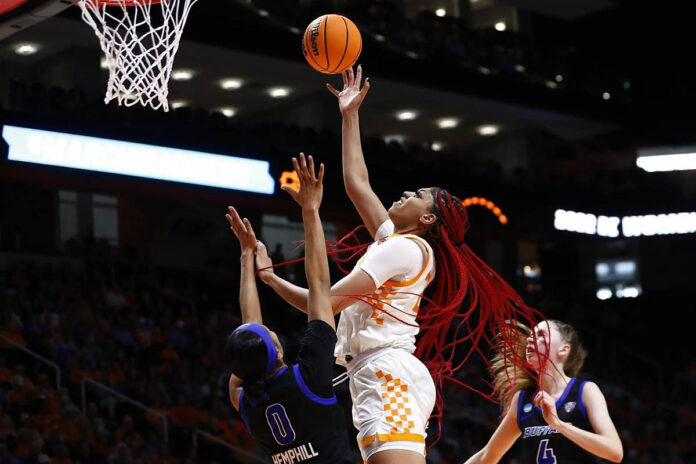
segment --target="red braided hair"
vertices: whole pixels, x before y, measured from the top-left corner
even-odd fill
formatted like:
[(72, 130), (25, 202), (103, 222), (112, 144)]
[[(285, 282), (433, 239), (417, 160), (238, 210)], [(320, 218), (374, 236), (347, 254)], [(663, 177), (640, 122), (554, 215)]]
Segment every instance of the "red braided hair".
[(468, 215), (460, 199), (443, 189), (435, 187), (430, 190), (434, 200), (433, 212), (438, 219), (423, 235), (433, 249), (436, 262), (436, 277), (430, 298), (418, 314), (420, 333), (416, 354), (428, 367), (435, 381), (438, 393), (433, 416), (441, 423), (443, 401), (441, 394), (443, 380), (450, 380), (480, 394), (489, 399), (494, 400), (493, 392), (484, 393), (458, 379), (454, 376), (475, 351), (486, 362), (487, 357), (483, 351), (483, 345), (506, 357), (506, 362), (530, 372), (526, 361), (517, 348), (519, 343), (518, 322), (534, 326), (537, 320), (544, 317), (540, 312), (526, 305), (514, 289), (472, 251), (464, 241), (469, 226)]

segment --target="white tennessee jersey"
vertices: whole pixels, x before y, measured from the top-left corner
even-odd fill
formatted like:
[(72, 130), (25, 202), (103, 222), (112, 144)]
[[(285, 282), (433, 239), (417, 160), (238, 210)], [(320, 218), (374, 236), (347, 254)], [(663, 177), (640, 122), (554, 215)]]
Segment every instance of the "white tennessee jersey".
[(363, 296), (362, 300), (357, 300), (341, 312), (340, 319), (337, 330), (337, 341), (335, 352), (337, 363), (345, 365), (347, 354), (354, 358), (362, 353), (379, 348), (388, 347), (396, 347), (404, 349), (412, 353), (415, 349), (415, 339), (419, 330), (416, 320), (423, 292), (435, 277), (435, 261), (433, 251), (429, 244), (420, 236), (394, 234), (394, 224), (388, 219), (377, 230), (375, 243), (371, 244), (356, 265), (360, 272), (366, 272), (375, 282), (377, 289), (373, 294)]

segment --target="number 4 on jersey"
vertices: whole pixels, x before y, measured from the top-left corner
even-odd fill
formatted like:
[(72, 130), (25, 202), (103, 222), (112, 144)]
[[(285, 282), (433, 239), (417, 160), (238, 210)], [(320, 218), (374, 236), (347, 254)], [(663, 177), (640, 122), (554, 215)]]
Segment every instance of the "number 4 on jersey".
[(547, 448), (548, 443), (549, 439), (545, 439), (540, 441), (537, 455), (536, 464), (556, 464), (557, 462), (556, 458), (553, 452), (553, 448)]

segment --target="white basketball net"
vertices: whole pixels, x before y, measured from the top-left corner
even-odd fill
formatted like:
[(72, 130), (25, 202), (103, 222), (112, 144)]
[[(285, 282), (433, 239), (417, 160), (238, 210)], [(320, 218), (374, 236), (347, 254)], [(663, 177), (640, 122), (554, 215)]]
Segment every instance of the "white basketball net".
[(198, 0), (163, 0), (157, 4), (152, 4), (150, 0), (111, 0), (109, 6), (98, 0), (85, 0), (78, 2), (82, 12), (82, 18), (94, 29), (104, 53), (109, 73), (105, 104), (116, 98), (119, 105), (131, 106), (138, 104), (168, 111), (168, 84), (172, 69), (173, 61), (178, 48), (184, 26), (191, 8)]

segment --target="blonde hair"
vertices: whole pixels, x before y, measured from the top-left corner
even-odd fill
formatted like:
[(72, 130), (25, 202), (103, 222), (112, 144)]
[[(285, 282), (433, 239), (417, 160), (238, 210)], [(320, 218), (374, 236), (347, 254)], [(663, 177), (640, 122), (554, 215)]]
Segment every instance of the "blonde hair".
[[(508, 330), (515, 332), (511, 338), (515, 340), (514, 344), (503, 345), (499, 343), (495, 355), (491, 358), (490, 369), (493, 377), (494, 395), (501, 405), (504, 414), (508, 410), (512, 398), (516, 392), (529, 388), (537, 386), (537, 376), (531, 369), (526, 360), (526, 352), (527, 338), (532, 332), (530, 328), (518, 322), (515, 327), (508, 325)], [(544, 322), (553, 323), (561, 337), (562, 341), (569, 344), (571, 350), (563, 364), (563, 372), (570, 377), (575, 377), (580, 371), (584, 363), (587, 353), (576, 330), (570, 324), (556, 320), (549, 319)], [(521, 359), (525, 362), (512, 362)], [(503, 338), (499, 333), (498, 339)], [(545, 363), (546, 359), (541, 362)]]

